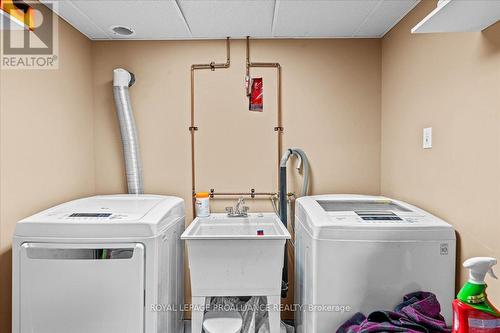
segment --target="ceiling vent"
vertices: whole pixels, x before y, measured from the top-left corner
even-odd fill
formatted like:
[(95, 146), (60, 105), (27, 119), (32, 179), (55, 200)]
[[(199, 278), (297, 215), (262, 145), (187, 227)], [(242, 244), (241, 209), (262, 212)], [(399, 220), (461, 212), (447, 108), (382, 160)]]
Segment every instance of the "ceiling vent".
[(132, 29), (128, 27), (124, 26), (112, 26), (110, 29), (112, 33), (116, 36), (130, 37), (131, 36), (135, 35), (135, 31)]

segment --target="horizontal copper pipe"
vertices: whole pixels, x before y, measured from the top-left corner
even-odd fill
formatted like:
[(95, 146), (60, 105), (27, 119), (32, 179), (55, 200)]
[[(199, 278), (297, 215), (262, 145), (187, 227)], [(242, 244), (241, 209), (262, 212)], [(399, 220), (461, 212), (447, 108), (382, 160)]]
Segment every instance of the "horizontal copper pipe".
[(212, 196), (270, 196), (277, 195), (277, 193), (271, 192), (253, 192), (255, 193), (249, 192), (214, 192), (209, 194)]
[[(253, 197), (258, 196), (277, 196), (278, 194), (279, 193), (271, 192), (211, 192), (209, 193), (210, 197), (221, 196), (249, 196), (253, 198)], [(288, 193), (287, 196), (292, 197), (296, 195), (293, 193)]]
[(270, 68), (279, 68), (282, 66), (278, 63), (274, 63), (262, 62), (250, 62), (249, 65), (249, 67), (253, 67)]
[(225, 69), (230, 67), (230, 63), (226, 62), (228, 63), (222, 63), (204, 64), (193, 64), (191, 67), (192, 70), (196, 70), (211, 69), (213, 70), (218, 69)]

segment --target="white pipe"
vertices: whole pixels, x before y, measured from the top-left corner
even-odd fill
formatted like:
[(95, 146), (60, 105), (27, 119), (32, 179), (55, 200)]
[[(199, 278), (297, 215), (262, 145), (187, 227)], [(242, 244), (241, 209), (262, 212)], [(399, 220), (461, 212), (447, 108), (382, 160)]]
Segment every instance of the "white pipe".
[(113, 71), (113, 84), (114, 96), (119, 123), (124, 156), (128, 189), (128, 194), (144, 194), (141, 162), (136, 128), (129, 93), (129, 87), (134, 84), (135, 79), (133, 74), (121, 68), (118, 68)]

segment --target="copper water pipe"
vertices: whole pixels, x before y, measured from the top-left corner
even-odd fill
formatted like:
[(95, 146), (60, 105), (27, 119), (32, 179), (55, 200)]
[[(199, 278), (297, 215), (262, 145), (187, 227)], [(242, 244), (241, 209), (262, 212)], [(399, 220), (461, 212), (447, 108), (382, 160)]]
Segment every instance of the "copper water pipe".
[[(281, 87), (282, 83), (281, 70), (281, 65), (276, 62), (250, 62), (250, 55), (249, 36), (247, 36), (246, 41), (247, 60), (246, 62), (248, 79), (250, 76), (250, 68), (254, 67), (259, 68), (276, 68), (277, 72), (277, 126), (273, 129), (277, 131), (278, 139), (278, 152), (277, 161), (278, 179), (279, 179), (280, 162), (282, 154), (282, 138), (284, 129), (282, 121), (282, 104)], [(285, 290), (282, 289), (282, 297), (286, 297), (286, 292), (288, 289), (288, 264), (287, 247), (285, 247), (285, 263), (283, 271), (283, 280), (286, 286)], [(247, 95), (251, 92), (247, 90)], [(279, 181), (278, 182), (278, 187), (280, 186)]]
[[(250, 68), (276, 68), (277, 70), (277, 109), (277, 126), (273, 129), (278, 132), (278, 155), (277, 162), (279, 167), (280, 160), (282, 155), (282, 137), (284, 129), (282, 121), (282, 112), (281, 79), (281, 67), (280, 63), (274, 62), (250, 62), (250, 50), (249, 35), (246, 38), (246, 74), (249, 79), (250, 75)], [(246, 92), (247, 96), (250, 96), (250, 85), (248, 85)]]
[(196, 179), (195, 178), (195, 132), (198, 128), (195, 124), (195, 71), (209, 69), (213, 71), (217, 69), (226, 69), (230, 67), (230, 39), (228, 36), (226, 39), (226, 63), (218, 63), (212, 62), (208, 64), (195, 64), (191, 65), (191, 117), (189, 130), (191, 135), (191, 167), (192, 189), (192, 193), (193, 199), (192, 203), (193, 207), (193, 217), (195, 214), (194, 198), (196, 189), (195, 184)]

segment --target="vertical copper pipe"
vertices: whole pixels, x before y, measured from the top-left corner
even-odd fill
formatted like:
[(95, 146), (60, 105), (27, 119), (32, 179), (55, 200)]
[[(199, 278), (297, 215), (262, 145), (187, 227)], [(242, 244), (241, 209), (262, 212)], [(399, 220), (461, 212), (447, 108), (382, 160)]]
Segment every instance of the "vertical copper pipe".
[(208, 64), (195, 64), (191, 65), (191, 85), (190, 108), (190, 126), (189, 128), (191, 140), (191, 170), (192, 192), (192, 201), (193, 217), (196, 217), (194, 196), (196, 192), (195, 150), (195, 133), (198, 129), (195, 125), (195, 70), (202, 70), (209, 69), (213, 71), (217, 69), (226, 69), (230, 67), (230, 39), (228, 36), (226, 39), (226, 63), (218, 63), (212, 62)]
[(277, 157), (278, 163), (277, 161), (279, 167), (280, 160), (282, 155), (282, 148), (283, 132), (284, 130), (282, 120), (282, 70), (280, 65), (278, 63), (277, 72), (277, 88), (278, 108), (277, 112), (278, 134), (278, 159)]
[(226, 38), (226, 64), (228, 68), (230, 65), (230, 46), (229, 39), (231, 38), (227, 37)]
[(246, 96), (249, 97), (251, 93), (251, 89), (250, 84), (251, 84), (250, 75), (250, 53), (249, 40), (249, 36), (247, 36), (246, 39), (246, 78), (245, 76), (246, 84)]
[[(283, 137), (282, 139), (284, 129), (282, 119), (282, 83), (281, 66), (279, 63), (257, 62), (250, 62), (250, 51), (249, 38), (247, 35), (246, 42), (246, 75), (250, 76), (250, 67), (263, 68), (276, 68), (277, 72), (277, 125), (274, 129), (277, 131), (278, 139), (278, 151), (277, 164), (279, 170), (279, 165), (282, 153), (282, 145)], [(250, 96), (250, 86), (247, 92), (247, 96)]]
[(195, 90), (194, 92), (195, 84), (194, 66), (191, 66), (191, 95), (190, 97), (191, 101), (190, 106), (191, 104), (190, 117), (190, 125), (191, 147), (191, 170), (192, 192), (192, 201), (193, 217), (195, 217), (195, 203), (194, 199), (195, 193), (195, 127), (194, 125), (195, 121), (194, 117), (195, 117), (194, 111), (195, 107), (194, 102), (194, 98)]
[(249, 38), (251, 37), (247, 36), (246, 39), (246, 58), (247, 74), (249, 74), (250, 57), (250, 53)]

